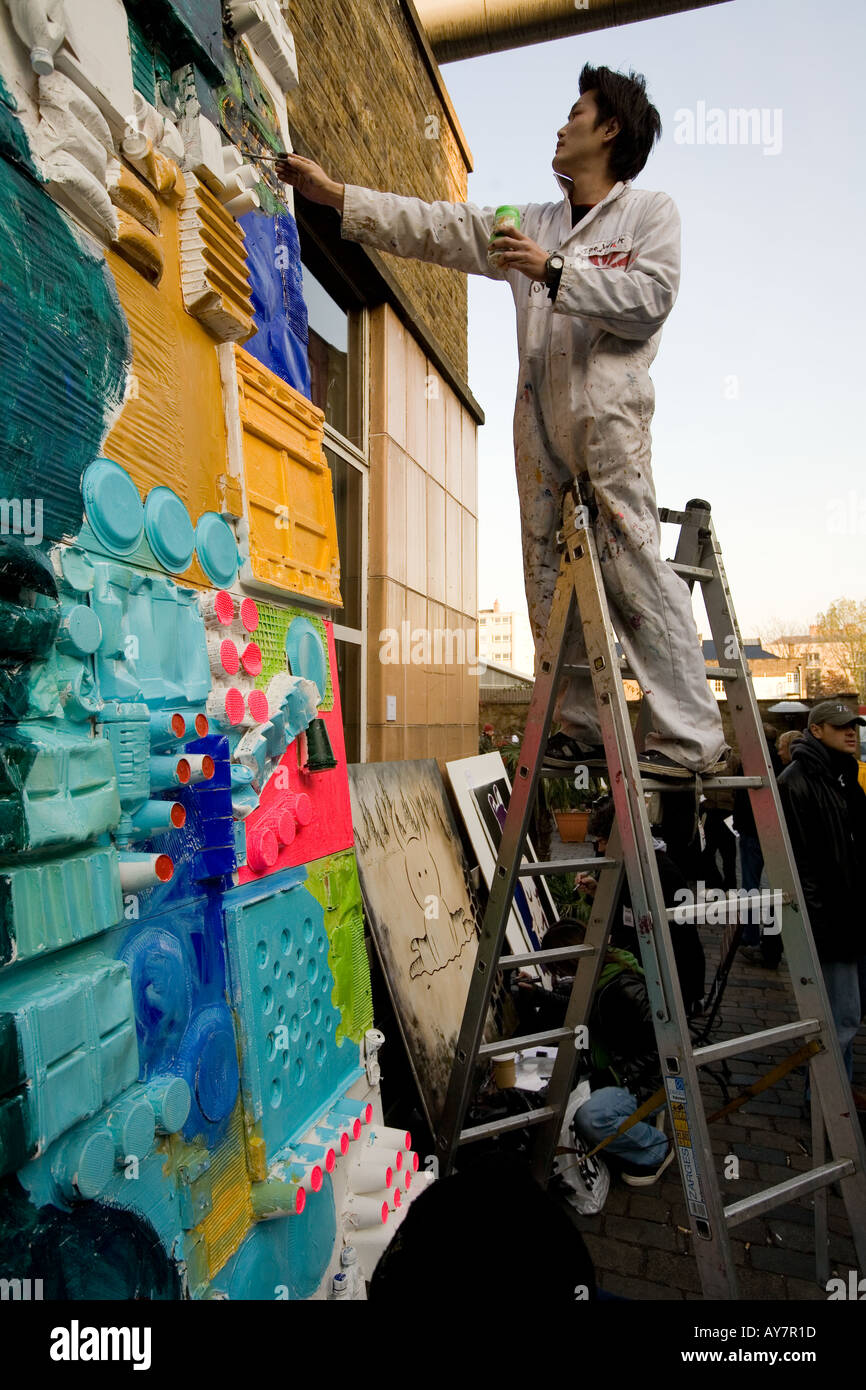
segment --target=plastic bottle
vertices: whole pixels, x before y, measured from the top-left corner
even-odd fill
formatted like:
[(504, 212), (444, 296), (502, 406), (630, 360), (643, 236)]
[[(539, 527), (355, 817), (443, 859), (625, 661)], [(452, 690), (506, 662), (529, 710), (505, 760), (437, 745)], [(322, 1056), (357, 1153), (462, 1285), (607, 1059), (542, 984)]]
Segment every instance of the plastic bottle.
[(357, 1251), (350, 1245), (343, 1248), (341, 1255), (341, 1263), (349, 1285), (351, 1298), (358, 1301), (367, 1301), (366, 1284), (358, 1263)]
[(487, 255), (489, 264), (497, 269), (501, 268), (501, 258), (495, 250), (495, 239), (510, 230), (520, 228), (520, 214), (518, 209), (511, 205), (502, 205), (495, 210), (494, 223)]
[(332, 1287), (329, 1296), (329, 1301), (343, 1300), (347, 1300), (351, 1299), (352, 1295), (347, 1274), (342, 1271), (333, 1276), (332, 1283)]

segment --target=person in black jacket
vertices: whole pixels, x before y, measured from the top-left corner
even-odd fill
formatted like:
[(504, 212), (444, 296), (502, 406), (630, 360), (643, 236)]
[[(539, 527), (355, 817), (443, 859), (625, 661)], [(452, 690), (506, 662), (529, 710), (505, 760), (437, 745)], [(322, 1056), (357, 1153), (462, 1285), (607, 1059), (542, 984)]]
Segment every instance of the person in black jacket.
[[(748, 892), (760, 891), (761, 887), (764, 862), (749, 793), (745, 788), (738, 788), (734, 795), (733, 827), (738, 834), (742, 888)], [(777, 969), (782, 955), (781, 935), (774, 933), (763, 933), (760, 925), (747, 921), (742, 934), (741, 949), (746, 959), (768, 969)], [(778, 778), (784, 766), (777, 750), (777, 731), (772, 725), (764, 723), (762, 727), (767, 744), (769, 759), (774, 775)], [(735, 775), (742, 775), (742, 763), (737, 760), (732, 770)]]
[[(840, 700), (818, 702), (810, 712), (808, 728), (792, 746), (792, 761), (778, 779), (779, 792), (833, 1016), (849, 1077), (853, 1071), (853, 1042), (862, 1016), (857, 961), (866, 954), (866, 932), (861, 874), (866, 855), (866, 794), (858, 784), (858, 727), (866, 722)], [(866, 1108), (866, 1094), (854, 1091), (858, 1109)]]

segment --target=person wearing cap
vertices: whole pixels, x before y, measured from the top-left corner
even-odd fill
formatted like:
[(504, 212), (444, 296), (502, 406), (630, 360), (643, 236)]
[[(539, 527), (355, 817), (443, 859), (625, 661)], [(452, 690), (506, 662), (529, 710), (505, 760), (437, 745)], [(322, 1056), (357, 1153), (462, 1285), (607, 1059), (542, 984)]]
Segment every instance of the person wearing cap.
[[(862, 1017), (857, 964), (866, 953), (866, 920), (863, 907), (861, 873), (866, 856), (866, 797), (857, 779), (858, 727), (866, 722), (841, 700), (824, 700), (810, 710), (808, 727), (791, 747), (791, 764), (778, 776), (778, 788), (839, 1041), (850, 1080), (853, 1074), (853, 1042)], [(858, 1110), (866, 1109), (866, 1091), (853, 1088)]]

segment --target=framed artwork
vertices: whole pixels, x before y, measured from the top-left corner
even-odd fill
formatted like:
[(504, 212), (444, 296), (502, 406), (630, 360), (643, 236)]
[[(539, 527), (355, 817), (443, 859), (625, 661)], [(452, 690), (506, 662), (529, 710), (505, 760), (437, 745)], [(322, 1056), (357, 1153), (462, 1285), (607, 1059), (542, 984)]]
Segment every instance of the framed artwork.
[[(435, 1133), (446, 1095), (476, 951), (480, 917), (460, 839), (436, 760), (349, 765), (349, 778), (356, 851), (362, 891), (371, 931), (430, 1126)], [(508, 994), (497, 983), (485, 1034), (488, 1040), (514, 1033), (515, 1016)]]
[[(512, 788), (502, 759), (497, 751), (447, 763), (446, 771), (482, 874), (489, 890), (491, 884)], [(556, 909), (546, 884), (542, 879), (522, 879), (517, 882), (508, 939), (510, 943), (519, 935), (523, 944), (513, 946), (515, 950), (539, 949), (544, 934), (558, 919)], [(527, 841), (528, 859), (536, 861), (531, 842)]]

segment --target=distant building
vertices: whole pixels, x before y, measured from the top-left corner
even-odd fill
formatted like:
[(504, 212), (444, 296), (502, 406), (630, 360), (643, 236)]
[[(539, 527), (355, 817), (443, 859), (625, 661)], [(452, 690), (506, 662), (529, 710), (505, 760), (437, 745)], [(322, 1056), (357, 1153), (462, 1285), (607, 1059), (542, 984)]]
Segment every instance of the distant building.
[(840, 693), (848, 693), (852, 687), (850, 676), (846, 674), (850, 659), (850, 653), (845, 643), (832, 636), (818, 636), (816, 625), (811, 625), (808, 634), (782, 635), (767, 644), (768, 649), (783, 658), (797, 661), (804, 671), (803, 694), (808, 698)]
[(531, 677), (534, 672), (534, 646), (529, 621), (525, 612), (517, 611), (503, 612), (497, 599), (492, 608), (479, 610), (478, 624), (479, 657), (482, 662), (502, 665)]

